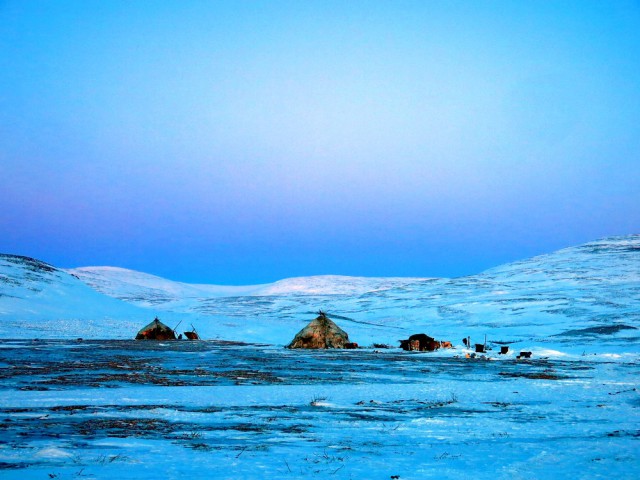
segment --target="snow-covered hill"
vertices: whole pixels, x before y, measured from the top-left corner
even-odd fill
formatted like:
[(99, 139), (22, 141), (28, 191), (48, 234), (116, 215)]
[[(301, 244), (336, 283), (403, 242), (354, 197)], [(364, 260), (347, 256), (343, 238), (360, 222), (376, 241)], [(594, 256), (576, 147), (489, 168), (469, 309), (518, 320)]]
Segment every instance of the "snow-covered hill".
[(128, 302), (146, 307), (157, 305), (164, 309), (169, 309), (174, 304), (199, 298), (235, 296), (256, 294), (262, 286), (227, 286), (190, 284), (168, 280), (154, 275), (127, 269), (115, 267), (83, 267), (66, 270), (99, 292)]
[[(326, 276), (286, 279), (272, 284), (236, 287), (186, 284), (135, 271), (111, 267), (86, 267), (63, 271), (36, 261), (40, 273), (34, 276), (33, 265), (19, 257), (0, 256), (0, 328), (5, 335), (15, 336), (5, 330), (8, 324), (19, 327), (22, 319), (28, 320), (30, 328), (38, 329), (40, 318), (64, 320), (84, 318), (98, 323), (102, 319), (126, 318), (133, 321), (158, 315), (172, 322), (194, 323), (205, 337), (284, 344), (320, 309), (331, 313), (353, 340), (365, 345), (376, 342), (394, 344), (411, 333), (422, 332), (459, 344), (462, 338), (469, 336), (478, 341), (515, 342), (521, 348), (561, 348), (575, 351), (590, 346), (637, 352), (640, 322), (640, 234), (604, 239), (491, 269), (478, 275), (452, 279), (408, 278), (373, 278)], [(104, 338), (131, 338), (135, 328), (118, 329), (106, 328), (95, 331)]]
[(99, 337), (110, 331), (110, 337), (119, 331), (132, 328), (149, 315), (148, 311), (97, 292), (73, 275), (46, 263), (32, 258), (16, 255), (0, 254), (0, 334), (5, 338), (20, 338), (31, 337), (40, 338)]
[(169, 308), (182, 301), (203, 298), (304, 294), (313, 295), (358, 295), (373, 291), (378, 291), (405, 285), (421, 279), (403, 278), (354, 277), (333, 275), (288, 278), (269, 284), (241, 286), (231, 286), (190, 284), (168, 280), (157, 276), (117, 267), (82, 267), (67, 270), (67, 272), (79, 278), (99, 292), (135, 304), (146, 306), (154, 305)]

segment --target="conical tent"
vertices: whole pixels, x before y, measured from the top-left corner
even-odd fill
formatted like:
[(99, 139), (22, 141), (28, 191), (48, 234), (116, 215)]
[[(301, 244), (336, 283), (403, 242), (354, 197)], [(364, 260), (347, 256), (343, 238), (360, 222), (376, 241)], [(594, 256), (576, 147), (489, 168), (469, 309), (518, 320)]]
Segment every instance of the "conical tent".
[(293, 349), (298, 348), (315, 349), (344, 348), (349, 341), (348, 334), (338, 326), (321, 311), (319, 316), (310, 322), (307, 326), (297, 333), (293, 340), (287, 347)]
[(141, 329), (136, 336), (136, 340), (176, 340), (175, 332), (171, 328), (164, 324), (156, 317), (152, 322)]

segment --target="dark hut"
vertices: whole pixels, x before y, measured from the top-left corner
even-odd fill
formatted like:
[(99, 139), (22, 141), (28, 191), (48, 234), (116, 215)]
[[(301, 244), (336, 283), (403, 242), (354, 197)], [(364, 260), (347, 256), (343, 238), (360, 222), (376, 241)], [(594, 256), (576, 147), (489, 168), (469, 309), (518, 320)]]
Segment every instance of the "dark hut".
[(152, 322), (141, 329), (136, 336), (136, 340), (176, 340), (175, 332), (171, 328), (164, 324), (156, 317), (153, 322)]
[(434, 351), (440, 348), (441, 346), (440, 342), (429, 336), (425, 334), (421, 333), (412, 335), (406, 340), (400, 340), (400, 347), (405, 350), (412, 351)]
[(192, 324), (192, 331), (185, 331), (184, 334), (189, 340), (200, 340), (199, 334), (196, 331), (195, 326), (194, 328)]
[(349, 342), (348, 334), (335, 324), (324, 312), (320, 311), (318, 317), (310, 322), (307, 326), (297, 333), (293, 340), (287, 347), (291, 349), (299, 348), (312, 349), (344, 348)]

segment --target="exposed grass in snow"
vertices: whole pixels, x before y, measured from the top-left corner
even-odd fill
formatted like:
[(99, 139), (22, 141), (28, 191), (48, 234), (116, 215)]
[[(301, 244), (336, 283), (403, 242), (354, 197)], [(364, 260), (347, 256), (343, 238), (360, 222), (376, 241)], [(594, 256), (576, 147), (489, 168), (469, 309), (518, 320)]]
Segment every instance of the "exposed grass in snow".
[(634, 478), (640, 465), (637, 446), (640, 434), (637, 364), (621, 361), (563, 360), (491, 361), (395, 351), (382, 355), (366, 350), (343, 352), (295, 352), (266, 346), (232, 345), (215, 342), (52, 342), (4, 341), (0, 343), (0, 459), (4, 478), (47, 478), (50, 473), (62, 478), (86, 477), (91, 478), (183, 478), (187, 476), (217, 478), (340, 478), (405, 479), (465, 477), (510, 479), (524, 474), (536, 478), (599, 477)]

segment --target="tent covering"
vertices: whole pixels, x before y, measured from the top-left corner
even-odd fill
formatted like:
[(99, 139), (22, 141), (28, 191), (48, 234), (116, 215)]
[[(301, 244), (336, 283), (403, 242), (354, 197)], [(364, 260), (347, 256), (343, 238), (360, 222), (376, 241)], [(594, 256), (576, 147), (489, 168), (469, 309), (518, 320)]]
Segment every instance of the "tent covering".
[(348, 334), (330, 319), (326, 315), (324, 312), (319, 312), (319, 316), (310, 322), (307, 326), (297, 333), (292, 341), (287, 347), (291, 349), (299, 348), (314, 349), (344, 348), (349, 341)]
[(141, 329), (136, 336), (136, 340), (176, 340), (175, 332), (171, 328), (164, 324), (156, 317), (153, 321)]

